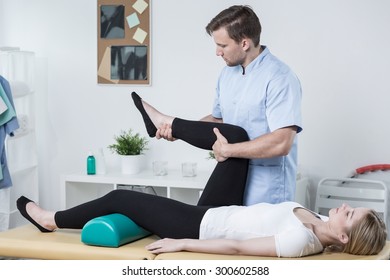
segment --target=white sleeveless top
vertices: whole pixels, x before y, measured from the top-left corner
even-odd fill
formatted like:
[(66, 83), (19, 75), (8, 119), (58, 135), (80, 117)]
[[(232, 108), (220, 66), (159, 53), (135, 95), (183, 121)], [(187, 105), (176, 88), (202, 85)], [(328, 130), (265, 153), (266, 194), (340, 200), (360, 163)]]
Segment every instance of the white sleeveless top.
[[(323, 247), (316, 235), (299, 220), (292, 211), (298, 207), (305, 208), (296, 202), (284, 202), (279, 204), (261, 203), (249, 206), (228, 206), (209, 209), (205, 214), (200, 225), (200, 239), (227, 239), (242, 240), (261, 237), (274, 236), (276, 251), (278, 257), (299, 257), (318, 253), (323, 251)], [(328, 217), (317, 215), (321, 219), (326, 221)]]

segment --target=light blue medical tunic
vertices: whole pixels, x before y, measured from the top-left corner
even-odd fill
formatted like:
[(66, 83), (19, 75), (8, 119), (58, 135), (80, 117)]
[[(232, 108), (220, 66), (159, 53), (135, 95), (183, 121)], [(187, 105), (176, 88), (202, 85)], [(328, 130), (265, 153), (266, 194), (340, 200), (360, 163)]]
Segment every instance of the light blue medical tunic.
[[(212, 115), (216, 118), (222, 118), (224, 122), (240, 126), (246, 130), (250, 139), (253, 139), (281, 128), (289, 126), (297, 126), (300, 133), (301, 129), (301, 86), (299, 80), (287, 65), (271, 54), (267, 47), (263, 46), (263, 52), (245, 68), (245, 73), (241, 65), (232, 67), (226, 66), (222, 71), (218, 80)], [(250, 160), (249, 170), (244, 198), (244, 205), (250, 205), (261, 202), (276, 203), (294, 200), (296, 181), (297, 159), (297, 139), (295, 139), (289, 155), (264, 159), (256, 159)]]

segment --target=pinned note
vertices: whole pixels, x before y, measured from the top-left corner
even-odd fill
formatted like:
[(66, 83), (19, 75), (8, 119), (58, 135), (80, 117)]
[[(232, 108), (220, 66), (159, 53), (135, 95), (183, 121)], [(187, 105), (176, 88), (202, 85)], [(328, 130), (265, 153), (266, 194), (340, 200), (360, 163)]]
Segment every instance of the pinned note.
[(137, 0), (133, 5), (132, 7), (139, 13), (142, 14), (148, 6), (148, 3), (143, 0)]
[(127, 22), (129, 26), (129, 28), (132, 28), (140, 24), (140, 21), (136, 13), (134, 13), (126, 17)]
[(147, 31), (146, 33), (143, 29), (139, 28), (137, 28), (137, 29), (133, 37), (133, 39), (140, 43), (141, 44), (143, 43), (147, 35)]

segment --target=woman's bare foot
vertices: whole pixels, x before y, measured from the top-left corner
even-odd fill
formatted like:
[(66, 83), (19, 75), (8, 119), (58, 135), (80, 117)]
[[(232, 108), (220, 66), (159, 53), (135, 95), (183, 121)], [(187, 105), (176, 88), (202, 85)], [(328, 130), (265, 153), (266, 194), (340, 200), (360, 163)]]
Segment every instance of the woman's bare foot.
[(57, 229), (57, 227), (54, 220), (54, 212), (48, 211), (45, 210), (41, 208), (36, 204), (33, 202), (31, 202), (26, 205), (26, 210), (33, 219), (42, 226), (47, 229), (52, 231), (56, 229)]
[(152, 106), (140, 98), (137, 93), (133, 92), (132, 97), (135, 105), (140, 112), (142, 116), (148, 133), (150, 137), (155, 137), (157, 132), (158, 128), (173, 124), (174, 117), (163, 114), (156, 109)]
[(172, 125), (173, 120), (174, 118), (170, 116), (163, 114), (156, 109), (152, 106), (146, 102), (142, 100), (143, 105), (145, 109), (145, 110), (155, 126), (158, 128), (165, 125)]
[(54, 218), (54, 212), (48, 211), (41, 208), (34, 202), (23, 196), (17, 200), (17, 207), (21, 214), (28, 220), (33, 224), (42, 232), (51, 232), (57, 228)]

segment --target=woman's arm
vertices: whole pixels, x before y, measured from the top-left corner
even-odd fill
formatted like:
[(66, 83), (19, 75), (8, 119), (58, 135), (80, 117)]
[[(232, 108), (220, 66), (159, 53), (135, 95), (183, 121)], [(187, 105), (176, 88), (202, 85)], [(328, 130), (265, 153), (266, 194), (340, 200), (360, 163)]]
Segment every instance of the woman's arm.
[(274, 237), (263, 237), (259, 238), (244, 240), (218, 239), (209, 240), (187, 239), (171, 239), (167, 238), (159, 240), (145, 247), (147, 249), (155, 254), (170, 252), (185, 251), (205, 253), (225, 254), (234, 255), (244, 255), (267, 256), (274, 257), (276, 256), (275, 241)]

